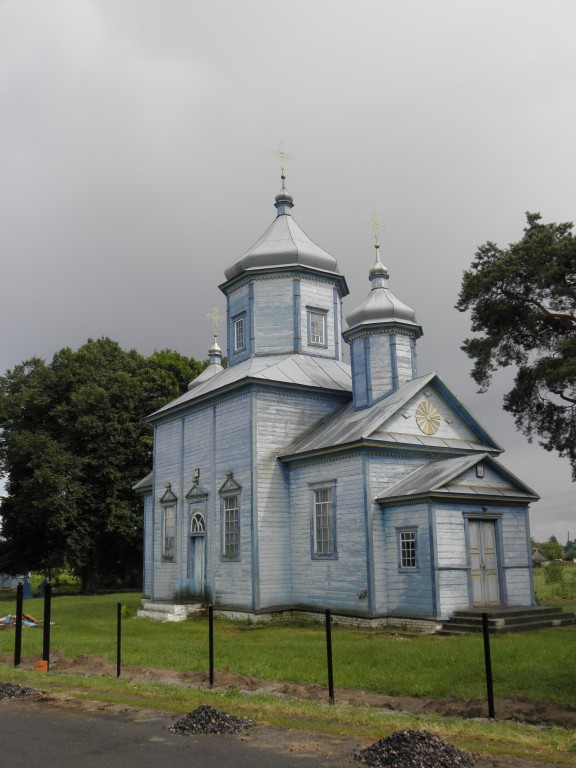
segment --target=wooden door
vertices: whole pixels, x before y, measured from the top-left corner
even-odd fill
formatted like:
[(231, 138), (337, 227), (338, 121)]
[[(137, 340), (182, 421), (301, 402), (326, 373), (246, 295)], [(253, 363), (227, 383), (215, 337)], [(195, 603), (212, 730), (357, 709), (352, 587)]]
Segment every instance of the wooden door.
[(190, 588), (193, 594), (199, 597), (203, 597), (205, 592), (205, 549), (206, 533), (204, 516), (199, 510), (192, 514), (190, 530), (188, 565), (188, 577)]
[(493, 605), (500, 605), (498, 562), (496, 547), (496, 522), (492, 520), (470, 520), (468, 522), (468, 541), (471, 573), (472, 601), (474, 606)]

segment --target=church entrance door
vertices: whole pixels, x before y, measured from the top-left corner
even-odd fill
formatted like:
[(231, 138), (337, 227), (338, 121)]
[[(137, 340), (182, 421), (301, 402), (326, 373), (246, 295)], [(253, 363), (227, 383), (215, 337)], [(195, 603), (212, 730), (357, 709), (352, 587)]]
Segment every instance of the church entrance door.
[(190, 531), (188, 562), (188, 579), (191, 590), (194, 595), (200, 597), (204, 597), (205, 591), (205, 553), (206, 529), (204, 515), (199, 511), (192, 513)]
[(496, 547), (496, 522), (492, 520), (478, 520), (468, 519), (468, 540), (471, 574), (472, 600), (474, 606), (499, 605), (500, 601), (498, 562)]

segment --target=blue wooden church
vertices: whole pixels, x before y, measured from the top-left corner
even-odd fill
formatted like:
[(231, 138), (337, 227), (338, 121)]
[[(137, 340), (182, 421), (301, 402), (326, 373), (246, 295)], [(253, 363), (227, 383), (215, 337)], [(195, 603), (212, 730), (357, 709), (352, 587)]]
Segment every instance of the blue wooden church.
[[(226, 297), (227, 369), (215, 336), (208, 367), (189, 385), (187, 392), (148, 417), (154, 428), (153, 472), (134, 487), (144, 500), (144, 613), (175, 620), (188, 602), (212, 602), (216, 609), (238, 616), (263, 617), (281, 612), (330, 610), (337, 615), (383, 623), (413, 622), (424, 627), (449, 617), (456, 609), (480, 606), (533, 606), (528, 504), (539, 497), (496, 460), (502, 449), (436, 373), (417, 374), (416, 345), (422, 332), (414, 311), (391, 292), (376, 241), (376, 260), (369, 274), (371, 290), (342, 323), (342, 300), (349, 291), (335, 259), (305, 235), (292, 216), (293, 200), (284, 183), (275, 200), (276, 218), (256, 243), (226, 270), (220, 289)], [(344, 361), (344, 345), (348, 345), (350, 364)]]

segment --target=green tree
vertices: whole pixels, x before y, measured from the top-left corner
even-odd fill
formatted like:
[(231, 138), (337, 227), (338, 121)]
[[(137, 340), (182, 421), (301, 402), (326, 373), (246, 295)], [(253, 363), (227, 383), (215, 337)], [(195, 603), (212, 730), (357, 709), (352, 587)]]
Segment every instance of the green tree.
[(564, 549), (554, 536), (551, 536), (549, 541), (538, 544), (539, 548), (546, 557), (550, 560), (562, 560), (564, 553)]
[(56, 354), (49, 365), (35, 357), (0, 376), (0, 472), (8, 476), (7, 495), (1, 506), (0, 570), (11, 574), (33, 570), (49, 572), (65, 566), (81, 577), (83, 592), (93, 591), (98, 583), (137, 581), (140, 576), (142, 545), (142, 505), (130, 487), (151, 469), (152, 434), (143, 417), (186, 390), (187, 383), (201, 372), (205, 364), (165, 349), (146, 358), (135, 351), (123, 351), (117, 343), (105, 338), (89, 341), (76, 351), (65, 347)]
[(527, 213), (527, 223), (522, 239), (502, 250), (491, 241), (479, 246), (470, 269), (465, 271), (456, 309), (471, 312), (472, 330), (480, 335), (465, 340), (462, 348), (474, 362), (472, 375), (482, 391), (486, 391), (496, 370), (501, 367), (514, 366), (516, 370), (513, 388), (504, 397), (504, 409), (513, 415), (517, 428), (531, 440), (536, 435), (544, 448), (569, 459), (576, 481), (576, 242), (571, 223), (542, 224), (540, 214)]

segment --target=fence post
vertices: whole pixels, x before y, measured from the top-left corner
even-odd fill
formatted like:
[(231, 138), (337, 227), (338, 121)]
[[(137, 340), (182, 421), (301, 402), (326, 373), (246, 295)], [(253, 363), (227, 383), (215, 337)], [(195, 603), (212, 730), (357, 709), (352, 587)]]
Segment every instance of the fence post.
[(47, 662), (47, 670), (49, 670), (50, 644), (50, 633), (51, 611), (51, 584), (48, 582), (44, 582), (44, 610), (43, 633), (43, 660)]
[(117, 668), (116, 675), (118, 679), (121, 674), (121, 618), (122, 604), (119, 602), (117, 605)]
[(494, 719), (495, 717), (493, 686), (491, 662), (490, 645), (488, 626), (488, 613), (482, 613), (482, 622), (484, 646), (485, 665), (487, 690), (488, 708), (489, 718)]
[(334, 684), (333, 675), (332, 652), (331, 625), (331, 614), (330, 609), (325, 609), (325, 616), (326, 638), (327, 655), (328, 677), (329, 699), (329, 704), (334, 705)]
[(20, 666), (21, 658), (22, 630), (23, 612), (23, 598), (24, 588), (22, 583), (17, 584), (16, 609), (15, 641), (14, 654), (14, 667)]
[(213, 607), (211, 604), (208, 609), (209, 629), (209, 686), (211, 690), (214, 686), (214, 638), (213, 615)]

